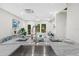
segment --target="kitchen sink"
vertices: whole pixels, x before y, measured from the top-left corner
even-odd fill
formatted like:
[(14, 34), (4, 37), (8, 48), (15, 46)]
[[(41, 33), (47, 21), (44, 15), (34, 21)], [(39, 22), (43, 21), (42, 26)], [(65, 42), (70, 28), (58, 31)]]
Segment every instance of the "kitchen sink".
[(17, 50), (13, 52), (10, 56), (56, 56), (56, 55), (54, 51), (51, 46), (47, 45), (24, 45), (20, 46)]

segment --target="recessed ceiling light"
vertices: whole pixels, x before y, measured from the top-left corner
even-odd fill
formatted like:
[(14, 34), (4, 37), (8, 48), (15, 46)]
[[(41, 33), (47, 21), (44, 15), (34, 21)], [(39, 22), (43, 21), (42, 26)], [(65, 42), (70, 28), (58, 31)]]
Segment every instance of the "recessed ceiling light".
[(49, 12), (50, 15), (53, 15), (53, 12)]

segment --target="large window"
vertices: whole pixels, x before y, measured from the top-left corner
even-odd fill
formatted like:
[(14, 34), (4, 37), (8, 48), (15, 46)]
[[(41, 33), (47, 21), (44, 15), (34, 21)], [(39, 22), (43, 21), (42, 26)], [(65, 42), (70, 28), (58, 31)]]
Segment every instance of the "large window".
[(36, 32), (40, 32), (45, 33), (46, 31), (46, 24), (37, 24), (36, 28)]

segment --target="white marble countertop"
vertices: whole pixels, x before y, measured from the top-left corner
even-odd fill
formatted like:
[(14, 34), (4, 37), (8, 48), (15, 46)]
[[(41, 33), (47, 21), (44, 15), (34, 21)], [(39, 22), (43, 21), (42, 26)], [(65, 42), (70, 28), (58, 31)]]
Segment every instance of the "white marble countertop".
[(0, 48), (0, 56), (8, 56), (12, 53), (18, 48), (21, 46), (19, 44), (15, 45), (11, 44), (13, 45), (9, 44), (11, 45), (2, 45), (1, 43)]
[(29, 42), (27, 41), (23, 41), (21, 42), (17, 41), (19, 38), (15, 39), (13, 39), (0, 44), (0, 56), (9, 56), (9, 55), (13, 53), (11, 52), (13, 52), (17, 49), (22, 45), (28, 44), (26, 45), (32, 44), (30, 40)]
[(55, 55), (62, 56), (79, 56), (79, 44), (69, 44), (62, 42), (51, 42), (50, 44), (55, 52), (57, 54)]

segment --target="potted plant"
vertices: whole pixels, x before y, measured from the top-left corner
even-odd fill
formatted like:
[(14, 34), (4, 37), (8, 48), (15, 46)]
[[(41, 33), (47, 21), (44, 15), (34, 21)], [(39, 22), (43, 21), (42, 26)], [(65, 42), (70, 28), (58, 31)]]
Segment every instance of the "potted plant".
[(25, 37), (26, 36), (26, 32), (25, 28), (22, 28), (17, 32), (21, 35), (23, 36), (21, 37)]

